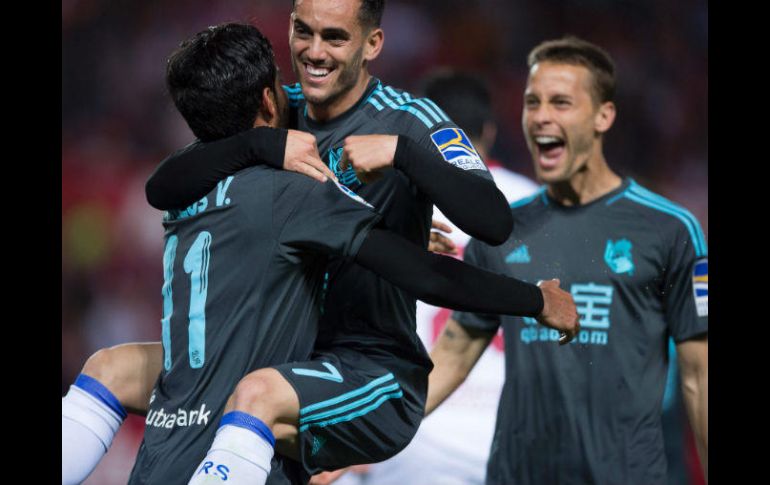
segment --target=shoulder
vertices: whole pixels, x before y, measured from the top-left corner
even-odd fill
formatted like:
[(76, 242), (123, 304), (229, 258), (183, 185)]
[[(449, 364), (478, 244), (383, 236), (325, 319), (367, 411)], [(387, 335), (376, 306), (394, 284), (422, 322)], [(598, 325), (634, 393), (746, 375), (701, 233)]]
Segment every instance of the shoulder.
[(627, 188), (620, 194), (609, 200), (607, 204), (627, 207), (647, 219), (666, 240), (676, 239), (682, 237), (689, 238), (698, 257), (707, 255), (707, 245), (700, 223), (692, 213), (684, 207), (640, 185), (635, 180), (631, 179)]
[(415, 139), (426, 138), (433, 132), (446, 127), (455, 127), (447, 115), (429, 98), (415, 96), (404, 90), (393, 87), (379, 81), (364, 103), (364, 107), (372, 117), (381, 121), (400, 134), (408, 135)]
[[(232, 177), (232, 188), (237, 191), (255, 195), (272, 192), (273, 198), (295, 198), (300, 199), (306, 196), (319, 183), (310, 177), (294, 172), (280, 170), (260, 165), (241, 170)], [(253, 199), (261, 199), (261, 197), (249, 197)]]
[(524, 197), (513, 200), (510, 204), (511, 210), (515, 217), (541, 209), (547, 206), (547, 201), (545, 193), (546, 191), (546, 186), (542, 185), (529, 195)]

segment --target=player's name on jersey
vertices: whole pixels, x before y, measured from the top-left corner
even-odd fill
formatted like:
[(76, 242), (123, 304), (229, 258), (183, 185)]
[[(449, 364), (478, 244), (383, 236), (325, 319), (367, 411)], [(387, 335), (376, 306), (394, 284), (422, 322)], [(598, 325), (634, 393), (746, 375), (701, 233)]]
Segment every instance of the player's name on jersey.
[[(183, 210), (171, 210), (166, 212), (164, 216), (164, 221), (173, 221), (182, 219), (196, 215), (205, 211), (209, 206), (208, 195)], [(227, 191), (234, 177), (230, 176), (224, 180), (220, 181), (217, 185), (215, 197), (215, 207), (221, 207), (225, 205), (229, 205), (232, 201), (227, 195)]]
[(198, 409), (191, 410), (177, 409), (176, 412), (168, 412), (163, 408), (155, 410), (150, 410), (145, 421), (146, 425), (158, 428), (172, 428), (176, 426), (185, 426), (202, 425), (204, 426), (208, 424), (211, 411), (206, 409), (206, 404), (202, 403)]

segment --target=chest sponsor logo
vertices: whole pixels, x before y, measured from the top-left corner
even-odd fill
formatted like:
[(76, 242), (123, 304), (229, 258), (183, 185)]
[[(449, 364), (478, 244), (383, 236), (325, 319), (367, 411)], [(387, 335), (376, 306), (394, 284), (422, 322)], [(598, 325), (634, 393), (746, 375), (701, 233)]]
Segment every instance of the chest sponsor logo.
[(444, 128), (431, 134), (432, 141), (446, 161), (464, 170), (469, 170), (473, 169), (482, 170), (486, 170), (486, 167), (467, 136), (461, 128)]
[[(609, 285), (599, 285), (594, 283), (580, 284), (575, 283), (571, 286), (570, 290), (576, 305), (580, 318), (581, 329), (577, 337), (569, 343), (573, 344), (577, 343), (592, 345), (607, 345), (610, 326), (610, 311), (614, 288)], [(524, 317), (524, 327), (520, 332), (520, 340), (527, 345), (536, 342), (557, 342), (560, 334), (557, 330), (539, 326), (534, 318)]]
[(632, 251), (632, 243), (626, 239), (621, 239), (616, 241), (608, 240), (605, 249), (604, 257), (605, 261), (612, 271), (617, 274), (627, 273), (633, 275), (635, 267), (633, 262)]
[(146, 417), (146, 426), (151, 426), (157, 428), (165, 428), (170, 429), (175, 427), (206, 426), (209, 422), (211, 410), (206, 408), (206, 404), (202, 403), (198, 409), (189, 410), (178, 408), (175, 412), (167, 411), (163, 408), (150, 410)]
[(509, 254), (505, 257), (505, 262), (509, 264), (520, 263), (531, 263), (531, 258), (528, 249), (527, 245), (523, 244), (516, 248)]
[(340, 166), (340, 162), (342, 158), (343, 148), (339, 146), (339, 148), (330, 149), (328, 155), (328, 165), (340, 182), (342, 184), (349, 188), (355, 190), (364, 184), (357, 178), (355, 171), (352, 166), (349, 165), (346, 170), (343, 171)]
[(697, 314), (702, 317), (708, 317), (708, 259), (704, 258), (696, 262), (693, 269), (693, 288)]

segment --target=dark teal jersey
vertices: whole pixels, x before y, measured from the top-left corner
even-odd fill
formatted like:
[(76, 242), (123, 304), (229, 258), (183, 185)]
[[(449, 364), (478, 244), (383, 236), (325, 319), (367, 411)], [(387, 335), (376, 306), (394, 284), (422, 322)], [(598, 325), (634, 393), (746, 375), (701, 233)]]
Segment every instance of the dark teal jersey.
[(249, 372), (272, 365), (309, 358), (317, 330), (322, 289), (328, 256), (353, 257), (379, 216), (361, 200), (331, 181), (323, 184), (302, 175), (257, 166), (226, 178), (209, 194), (185, 210), (166, 213), (164, 220), (165, 234), (162, 337), (164, 355), (163, 368), (153, 392), (146, 421), (145, 435), (129, 482), (133, 484), (182, 484), (188, 481), (212, 441), (226, 401), (241, 378)]
[(502, 324), (505, 339), (506, 375), (488, 467), (487, 483), (498, 485), (523, 484), (666, 484), (666, 467), (661, 422), (661, 406), (666, 380), (669, 335), (678, 343), (708, 333), (708, 291), (707, 246), (698, 221), (685, 209), (627, 179), (618, 189), (588, 204), (576, 207), (563, 207), (548, 196), (544, 187), (533, 196), (512, 204), (515, 231), (504, 245), (493, 248), (474, 240), (466, 247), (466, 262), (532, 282), (559, 277), (563, 289), (571, 292), (580, 313), (581, 331), (571, 344), (558, 346), (558, 332), (538, 325), (534, 319), (455, 312), (454, 317), (464, 326), (494, 331)]
[[(383, 179), (371, 184), (361, 184), (351, 166), (343, 173), (339, 167), (345, 137), (352, 135), (380, 134), (405, 135), (423, 146), (440, 153), (447, 162), (491, 180), (491, 176), (465, 134), (429, 99), (412, 97), (409, 93), (386, 85), (373, 77), (365, 93), (355, 106), (329, 122), (317, 123), (307, 117), (306, 106), (299, 84), (285, 88), (297, 113), (297, 128), (316, 135), (320, 155), (343, 183), (358, 193), (377, 208), (386, 227), (413, 242), (427, 248), (433, 204), (400, 170), (387, 170)], [(394, 356), (403, 362), (418, 366), (426, 373), (433, 366), (416, 332), (416, 299), (373, 273), (357, 265), (338, 259), (329, 266), (329, 288), (326, 297), (318, 342), (318, 349), (340, 346), (360, 350), (373, 358), (395, 363)]]

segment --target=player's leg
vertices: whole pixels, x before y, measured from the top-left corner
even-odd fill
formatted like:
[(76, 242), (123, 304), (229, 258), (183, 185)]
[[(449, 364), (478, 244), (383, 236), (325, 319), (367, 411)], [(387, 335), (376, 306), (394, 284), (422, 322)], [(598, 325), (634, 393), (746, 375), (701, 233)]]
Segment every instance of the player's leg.
[(91, 473), (108, 449), (115, 435), (126, 416), (127, 411), (144, 415), (155, 382), (161, 370), (162, 362), (162, 348), (160, 343), (133, 343), (99, 350), (89, 358), (75, 382), (62, 400), (62, 484), (80, 483)]
[(378, 462), (393, 456), (406, 446), (415, 434), (424, 414), (424, 400), (427, 389), (427, 374), (415, 364), (394, 361), (386, 367), (359, 352), (346, 349), (336, 348), (332, 350), (317, 353), (311, 362), (286, 364), (276, 367), (295, 389), (300, 401), (298, 440), (301, 463), (307, 473), (313, 475), (322, 471), (334, 470), (354, 465)]
[(295, 390), (278, 371), (272, 368), (265, 368), (250, 373), (241, 380), (228, 400), (214, 440), (206, 456), (196, 470), (189, 484), (220, 483), (225, 475), (229, 485), (252, 484), (264, 484), (270, 471), (270, 463), (276, 448), (283, 456), (297, 457), (297, 423), (299, 411), (299, 401)]
[[(189, 483), (195, 485), (221, 482), (225, 475), (230, 485), (264, 483), (275, 446), (280, 453), (298, 459), (308, 474), (383, 460), (392, 456), (404, 448), (415, 434), (424, 413), (424, 398), (427, 388), (427, 375), (417, 378), (405, 393), (394, 373), (356, 352), (336, 351), (319, 353), (312, 361), (286, 364), (256, 371), (243, 378), (228, 402), (213, 444)], [(422, 389), (415, 393), (414, 385)]]

